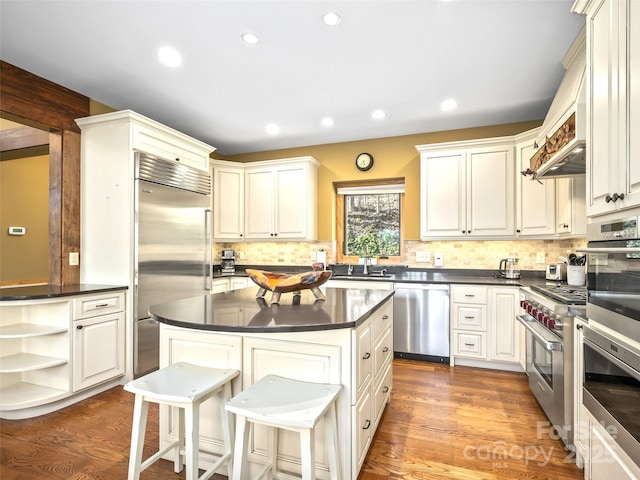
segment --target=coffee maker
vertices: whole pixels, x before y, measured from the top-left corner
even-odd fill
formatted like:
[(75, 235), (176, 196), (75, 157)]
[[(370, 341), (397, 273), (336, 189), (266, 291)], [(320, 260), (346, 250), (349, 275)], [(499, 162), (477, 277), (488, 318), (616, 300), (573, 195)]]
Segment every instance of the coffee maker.
[(222, 250), (221, 261), (221, 275), (231, 275), (235, 274), (235, 250)]
[(501, 259), (499, 265), (499, 273), (503, 278), (510, 279), (520, 279), (520, 271), (517, 267), (518, 261), (518, 257), (508, 257), (510, 258)]

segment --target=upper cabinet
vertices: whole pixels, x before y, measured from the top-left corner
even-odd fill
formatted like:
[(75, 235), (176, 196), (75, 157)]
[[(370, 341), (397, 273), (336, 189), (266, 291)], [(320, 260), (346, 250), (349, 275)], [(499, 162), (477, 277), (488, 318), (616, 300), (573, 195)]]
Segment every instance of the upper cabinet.
[(212, 191), (214, 240), (221, 241), (233, 241), (242, 240), (244, 236), (244, 167), (234, 162), (211, 160), (213, 182)]
[(551, 179), (542, 181), (533, 180), (528, 176), (522, 175), (518, 172), (526, 171), (530, 166), (530, 159), (536, 153), (535, 142), (540, 129), (534, 129), (519, 135), (516, 139), (517, 189), (516, 224), (516, 233), (521, 236), (555, 235), (556, 231), (556, 180)]
[(231, 241), (250, 240), (257, 241), (317, 240), (317, 170), (320, 163), (308, 156), (285, 159), (255, 162), (243, 164), (232, 162), (212, 161), (214, 184), (213, 200), (214, 224), (214, 240)]
[(514, 145), (511, 137), (484, 139), (485, 140), (416, 146), (421, 155), (421, 240), (427, 240), (435, 237), (442, 238), (497, 238), (514, 236), (514, 225), (515, 185), (514, 174)]
[(588, 146), (587, 157), (587, 215), (593, 216), (640, 206), (640, 111), (637, 107), (640, 103), (640, 3), (635, 0), (578, 0), (572, 10), (586, 15), (587, 35), (587, 137)]

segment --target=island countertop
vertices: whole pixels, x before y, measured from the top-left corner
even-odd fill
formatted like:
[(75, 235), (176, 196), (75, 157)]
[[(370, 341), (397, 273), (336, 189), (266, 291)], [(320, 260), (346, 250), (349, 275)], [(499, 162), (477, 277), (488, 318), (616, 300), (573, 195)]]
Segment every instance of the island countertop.
[(317, 300), (309, 290), (303, 290), (299, 296), (290, 293), (282, 294), (279, 304), (270, 304), (271, 293), (267, 292), (264, 298), (255, 298), (259, 287), (255, 285), (244, 289), (221, 293), (203, 295), (150, 306), (149, 310), (151, 317), (161, 323), (174, 326), (201, 330), (235, 332), (290, 332), (317, 331), (333, 329), (354, 328), (367, 319), (394, 294), (394, 290), (378, 290), (354, 288), (321, 288), (326, 295), (326, 300)]

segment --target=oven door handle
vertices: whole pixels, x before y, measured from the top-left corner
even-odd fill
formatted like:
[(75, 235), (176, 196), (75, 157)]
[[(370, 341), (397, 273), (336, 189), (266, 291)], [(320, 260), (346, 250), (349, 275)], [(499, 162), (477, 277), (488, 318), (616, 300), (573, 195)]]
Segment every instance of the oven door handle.
[(614, 248), (616, 247), (604, 248), (596, 248), (590, 247), (592, 248), (580, 248), (576, 249), (576, 252), (581, 253), (598, 253), (627, 254), (640, 253), (640, 247), (622, 247)]
[(529, 332), (538, 340), (543, 344), (546, 350), (551, 351), (563, 351), (563, 346), (561, 342), (550, 341), (537, 331), (534, 328), (531, 324), (535, 322), (535, 320), (527, 320), (523, 315), (519, 315), (515, 317), (525, 328)]

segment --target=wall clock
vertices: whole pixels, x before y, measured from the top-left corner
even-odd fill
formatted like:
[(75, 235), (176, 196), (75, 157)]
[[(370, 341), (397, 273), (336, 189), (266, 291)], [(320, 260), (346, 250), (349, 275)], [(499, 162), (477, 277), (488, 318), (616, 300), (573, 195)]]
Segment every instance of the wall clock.
[(360, 153), (356, 158), (355, 162), (356, 166), (359, 170), (364, 172), (369, 170), (373, 167), (374, 161), (373, 156), (369, 153)]

